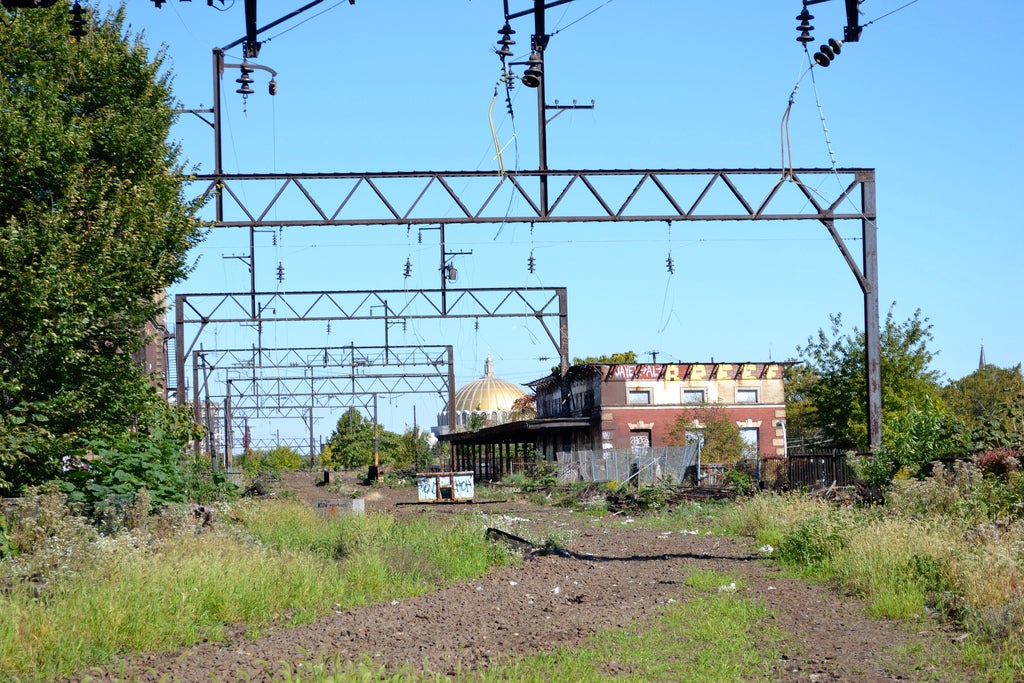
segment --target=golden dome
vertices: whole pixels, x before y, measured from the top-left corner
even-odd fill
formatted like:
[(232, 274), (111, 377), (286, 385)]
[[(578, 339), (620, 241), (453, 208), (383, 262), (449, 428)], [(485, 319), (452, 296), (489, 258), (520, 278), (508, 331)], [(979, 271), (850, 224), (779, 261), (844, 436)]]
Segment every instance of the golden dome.
[(524, 390), (514, 383), (495, 377), (492, 358), (488, 356), (485, 363), (484, 376), (468, 383), (457, 390), (455, 394), (454, 404), (456, 413), (462, 413), (485, 412), (490, 413), (510, 411), (515, 401), (526, 394)]

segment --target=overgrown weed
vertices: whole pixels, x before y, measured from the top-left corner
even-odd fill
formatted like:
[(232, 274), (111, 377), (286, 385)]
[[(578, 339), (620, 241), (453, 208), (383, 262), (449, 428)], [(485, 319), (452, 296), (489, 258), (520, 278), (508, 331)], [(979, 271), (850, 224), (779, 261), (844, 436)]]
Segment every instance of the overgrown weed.
[(305, 623), (320, 615), (379, 600), (381, 595), (399, 598), (420, 594), (440, 584), (481, 576), (492, 564), (513, 562), (511, 554), (484, 541), (481, 521), (462, 517), (443, 524), (424, 519), (398, 524), (391, 515), (350, 515), (333, 519), (319, 517), (308, 507), (289, 500), (248, 501), (221, 512), (222, 522), (201, 532), (184, 514), (171, 542), (145, 527), (105, 536), (58, 504), (55, 497), (36, 502), (36, 514), (15, 518), (16, 536), (23, 554), (5, 560), (2, 566), (10, 588), (0, 597), (0, 670), (31, 679), (60, 678), (105, 661), (117, 653), (181, 647), (203, 640), (223, 639), (228, 624), (245, 623), (252, 638), (267, 629)]

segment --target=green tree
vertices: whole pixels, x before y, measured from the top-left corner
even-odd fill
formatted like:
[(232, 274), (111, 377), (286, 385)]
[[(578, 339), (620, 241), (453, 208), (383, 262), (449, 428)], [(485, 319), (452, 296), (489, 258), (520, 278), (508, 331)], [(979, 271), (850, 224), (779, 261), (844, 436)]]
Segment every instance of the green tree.
[(321, 455), (322, 465), (329, 468), (358, 468), (373, 464), (375, 431), (376, 435), (378, 454), (381, 463), (394, 462), (399, 449), (400, 437), (396, 434), (374, 425), (373, 421), (363, 416), (357, 408), (351, 407), (339, 419)]
[(603, 355), (594, 357), (578, 358), (573, 358), (572, 365), (582, 365), (590, 363), (609, 364), (633, 364), (638, 363), (636, 353), (632, 351), (626, 351), (607, 355)]
[(909, 476), (918, 477), (928, 474), (934, 461), (965, 456), (969, 452), (970, 444), (969, 433), (959, 419), (939, 409), (936, 402), (927, 396), (920, 404), (889, 417), (883, 425), (884, 440), (877, 454), (858, 458), (861, 473), (868, 482), (877, 485), (884, 485), (901, 471)]
[[(787, 415), (791, 411), (802, 420), (789, 431), (791, 437), (813, 439), (834, 447), (866, 450), (868, 446), (867, 427), (864, 333), (855, 328), (852, 333), (844, 333), (841, 315), (830, 316), (831, 327), (829, 332), (821, 330), (798, 350), (803, 366), (787, 377), (796, 379), (796, 386), (787, 398)], [(933, 354), (927, 346), (932, 339), (930, 322), (917, 310), (907, 321), (897, 322), (891, 306), (881, 330), (880, 342), (883, 424), (916, 408), (920, 409), (928, 399), (938, 403), (940, 374), (931, 368)]]
[(994, 365), (986, 364), (961, 379), (951, 381), (942, 388), (941, 395), (944, 403), (950, 412), (962, 419), (973, 432), (978, 433), (995, 429), (1007, 433), (1015, 431), (1012, 418), (1012, 411), (1005, 410), (1007, 406), (1012, 404), (1016, 396), (1024, 393), (1024, 378), (1020, 364), (1010, 368), (1001, 368)]
[(670, 446), (681, 446), (693, 438), (701, 439), (701, 462), (732, 464), (740, 460), (744, 452), (744, 444), (738, 427), (721, 408), (709, 406), (693, 410), (681, 411), (672, 427), (668, 430), (666, 444)]
[(126, 34), (123, 8), (99, 20), (89, 13), (87, 35), (78, 41), (69, 37), (68, 3), (46, 11), (0, 10), (0, 240), (0, 452), (0, 493), (66, 475), (70, 458), (88, 451), (97, 438), (124, 449), (145, 451), (154, 439), (169, 439), (167, 447), (176, 450), (174, 421), (129, 353), (140, 348), (143, 324), (163, 311), (162, 290), (186, 275), (186, 252), (201, 236), (193, 205), (184, 199), (178, 148), (165, 142), (174, 117), (169, 74), (164, 71), (162, 54), (151, 58), (139, 39)]
[(255, 451), (246, 453), (243, 457), (241, 463), (241, 468), (243, 472), (252, 477), (262, 472), (274, 473), (299, 470), (303, 463), (303, 459), (300, 453), (290, 446), (284, 445), (278, 445), (267, 451)]
[(391, 465), (397, 469), (421, 469), (421, 465), (426, 463), (430, 456), (430, 446), (425, 432), (417, 427), (411, 429), (407, 429), (398, 439), (397, 447), (394, 452), (388, 454)]

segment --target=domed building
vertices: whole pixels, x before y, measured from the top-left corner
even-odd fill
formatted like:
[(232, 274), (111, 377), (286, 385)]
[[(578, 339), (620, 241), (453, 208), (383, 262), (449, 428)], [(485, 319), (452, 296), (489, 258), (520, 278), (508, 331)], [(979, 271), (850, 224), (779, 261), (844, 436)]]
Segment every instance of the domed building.
[[(473, 414), (482, 413), (488, 425), (500, 424), (509, 421), (513, 405), (516, 400), (526, 395), (525, 391), (516, 384), (495, 376), (492, 358), (488, 356), (485, 363), (483, 376), (457, 389), (454, 399), (455, 415), (455, 429), (464, 429), (469, 426)], [(448, 410), (438, 413), (438, 431), (445, 434), (448, 430), (449, 420)]]

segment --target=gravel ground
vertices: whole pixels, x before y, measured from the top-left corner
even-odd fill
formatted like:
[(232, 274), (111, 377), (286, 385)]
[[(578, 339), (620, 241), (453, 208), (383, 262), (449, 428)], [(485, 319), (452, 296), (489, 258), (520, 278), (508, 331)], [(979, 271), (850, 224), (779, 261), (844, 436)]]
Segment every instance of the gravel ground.
[[(338, 613), (298, 628), (273, 630), (252, 641), (239, 629), (224, 642), (200, 644), (180, 651), (141, 654), (70, 680), (207, 681), (268, 680), (280, 676), (287, 663), (340, 659), (344, 661), (366, 655), (387, 666), (428, 666), (435, 672), (471, 671), (503, 656), (577, 645), (599, 630), (619, 627), (650, 617), (666, 602), (686, 599), (685, 575), (696, 569), (719, 571), (742, 579), (741, 594), (764, 604), (773, 612), (772, 623), (788, 635), (782, 658), (771, 667), (772, 681), (959, 681), (973, 678), (966, 671), (955, 674), (934, 664), (954, 635), (927, 621), (910, 628), (867, 618), (862, 602), (820, 586), (781, 576), (747, 540), (643, 529), (622, 518), (621, 523), (596, 525), (563, 509), (517, 503), (417, 505), (415, 489), (374, 488), (366, 503), (367, 512), (385, 511), (400, 515), (449, 515), (472, 510), (492, 515), (495, 524), (531, 540), (556, 530), (560, 538), (570, 538), (568, 556), (544, 555), (531, 558), (518, 567), (498, 568), (480, 580), (449, 586), (421, 597), (395, 600), (382, 595), (379, 604)], [(303, 500), (329, 497), (308, 472), (289, 475), (281, 484)], [(609, 661), (606, 672), (610, 677), (625, 672)]]

